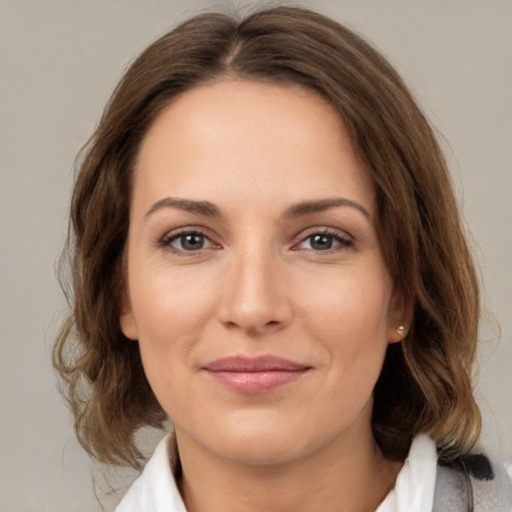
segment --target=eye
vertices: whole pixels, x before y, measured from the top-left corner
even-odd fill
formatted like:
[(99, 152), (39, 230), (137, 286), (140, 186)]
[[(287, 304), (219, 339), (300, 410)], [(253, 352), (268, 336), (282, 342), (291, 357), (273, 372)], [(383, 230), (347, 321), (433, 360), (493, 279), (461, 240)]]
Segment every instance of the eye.
[(197, 231), (187, 231), (172, 235), (168, 235), (161, 240), (160, 245), (166, 248), (170, 249), (174, 252), (190, 252), (199, 251), (203, 249), (209, 248), (214, 246), (210, 239), (202, 233)]
[(308, 237), (305, 242), (310, 246), (309, 248), (316, 250), (326, 250), (331, 248), (338, 243), (339, 243), (334, 237), (330, 235), (320, 234), (316, 234)]
[(301, 241), (296, 247), (298, 249), (303, 249), (315, 251), (326, 251), (340, 249), (353, 246), (353, 241), (348, 236), (344, 236), (337, 232), (325, 231), (321, 232), (312, 233)]

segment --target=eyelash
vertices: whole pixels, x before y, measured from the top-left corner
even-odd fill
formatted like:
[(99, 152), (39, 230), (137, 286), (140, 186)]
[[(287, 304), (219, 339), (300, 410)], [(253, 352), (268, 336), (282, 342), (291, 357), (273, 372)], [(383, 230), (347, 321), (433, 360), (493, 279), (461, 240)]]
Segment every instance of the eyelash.
[(298, 246), (311, 239), (316, 236), (322, 236), (331, 238), (340, 244), (337, 246), (322, 250), (308, 249), (304, 249), (306, 250), (321, 254), (328, 255), (340, 251), (353, 248), (354, 246), (354, 242), (352, 238), (347, 235), (342, 235), (338, 230), (327, 228), (320, 229), (312, 229), (307, 236), (303, 237), (300, 242), (294, 245), (293, 250), (299, 250)]
[(184, 230), (176, 233), (167, 234), (158, 242), (158, 246), (161, 248), (171, 252), (176, 255), (181, 256), (193, 256), (199, 254), (203, 248), (188, 251), (184, 249), (177, 249), (171, 244), (175, 241), (188, 236), (196, 236), (203, 237), (207, 241), (214, 247), (221, 247), (211, 241), (211, 240), (204, 232), (199, 229), (192, 229), (188, 230)]
[[(300, 241), (292, 246), (292, 250), (300, 250), (300, 245), (316, 236), (321, 236), (330, 238), (339, 243), (338, 245), (321, 250), (317, 250), (310, 248), (304, 250), (326, 255), (331, 254), (346, 249), (350, 249), (354, 247), (354, 241), (348, 236), (341, 235), (339, 231), (327, 228), (310, 230), (308, 235), (303, 237)], [(208, 249), (209, 247), (202, 247), (196, 250), (192, 250), (178, 249), (173, 247), (172, 243), (177, 240), (189, 236), (196, 236), (203, 237), (213, 248), (220, 248), (220, 245), (216, 244), (200, 229), (190, 229), (181, 231), (176, 233), (166, 234), (158, 243), (159, 247), (179, 256), (190, 257), (200, 254), (203, 249)]]

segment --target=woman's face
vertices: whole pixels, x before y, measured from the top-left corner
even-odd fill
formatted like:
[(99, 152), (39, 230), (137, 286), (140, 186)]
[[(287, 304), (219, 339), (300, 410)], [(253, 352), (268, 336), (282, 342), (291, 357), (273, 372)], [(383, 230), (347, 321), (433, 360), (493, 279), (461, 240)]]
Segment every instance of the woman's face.
[(309, 456), (323, 449), (352, 445), (370, 436), (372, 392), (381, 369), (387, 344), (398, 340), (396, 329), (402, 320), (403, 307), (383, 260), (376, 233), (374, 192), (367, 175), (355, 155), (342, 122), (332, 107), (317, 95), (301, 88), (227, 80), (189, 90), (163, 111), (145, 136), (136, 165), (127, 249), (127, 289), (120, 320), (125, 336), (139, 341), (144, 368), (155, 395), (174, 422), (179, 442), (222, 458), (249, 464), (271, 464)]

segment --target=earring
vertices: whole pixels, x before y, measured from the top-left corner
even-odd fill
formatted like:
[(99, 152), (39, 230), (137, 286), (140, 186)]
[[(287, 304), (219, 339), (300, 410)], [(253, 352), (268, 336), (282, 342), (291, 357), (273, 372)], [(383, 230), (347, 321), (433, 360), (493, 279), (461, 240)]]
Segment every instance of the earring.
[(403, 324), (401, 325), (399, 325), (396, 330), (399, 335), (402, 336), (403, 336), (405, 332), (405, 328)]

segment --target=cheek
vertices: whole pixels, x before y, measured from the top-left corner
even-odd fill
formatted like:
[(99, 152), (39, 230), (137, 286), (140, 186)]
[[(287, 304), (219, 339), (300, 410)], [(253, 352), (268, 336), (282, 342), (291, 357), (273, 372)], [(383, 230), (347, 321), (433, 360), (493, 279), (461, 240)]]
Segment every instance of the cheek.
[(390, 300), (390, 286), (387, 274), (373, 269), (373, 272), (366, 272), (347, 274), (322, 286), (318, 283), (313, 292), (309, 293), (303, 303), (305, 323), (304, 328), (328, 355), (331, 366), (329, 374), (333, 388), (339, 383), (352, 387), (363, 387), (369, 393), (380, 373), (387, 345), (388, 315)]
[(189, 360), (188, 355), (200, 337), (205, 325), (212, 317), (215, 301), (210, 289), (201, 288), (202, 279), (188, 277), (185, 272), (175, 273), (161, 265), (143, 272), (132, 273), (130, 284), (130, 293), (132, 297), (132, 307), (137, 327), (141, 356), (148, 379), (153, 386), (165, 381), (169, 384), (171, 379), (178, 376), (179, 369)]
[(378, 269), (363, 269), (350, 272), (340, 272), (338, 276), (332, 274), (324, 280), (317, 280), (309, 286), (304, 286), (301, 292), (302, 300), (302, 307), (312, 322), (318, 329), (325, 330), (329, 337), (336, 337), (336, 335), (356, 341), (360, 339), (373, 339), (377, 342), (386, 337), (391, 294), (391, 287), (390, 280), (385, 272)]
[[(153, 264), (139, 265), (130, 277), (130, 294), (132, 298), (132, 306), (141, 336), (145, 333), (162, 334), (176, 333), (184, 329), (193, 331), (211, 307), (213, 300), (211, 293), (211, 284), (207, 287), (203, 286), (207, 282), (211, 283), (212, 276), (197, 275), (200, 273), (174, 269), (161, 262)], [(158, 335), (154, 340), (162, 338)], [(172, 335), (171, 339), (177, 337)]]

